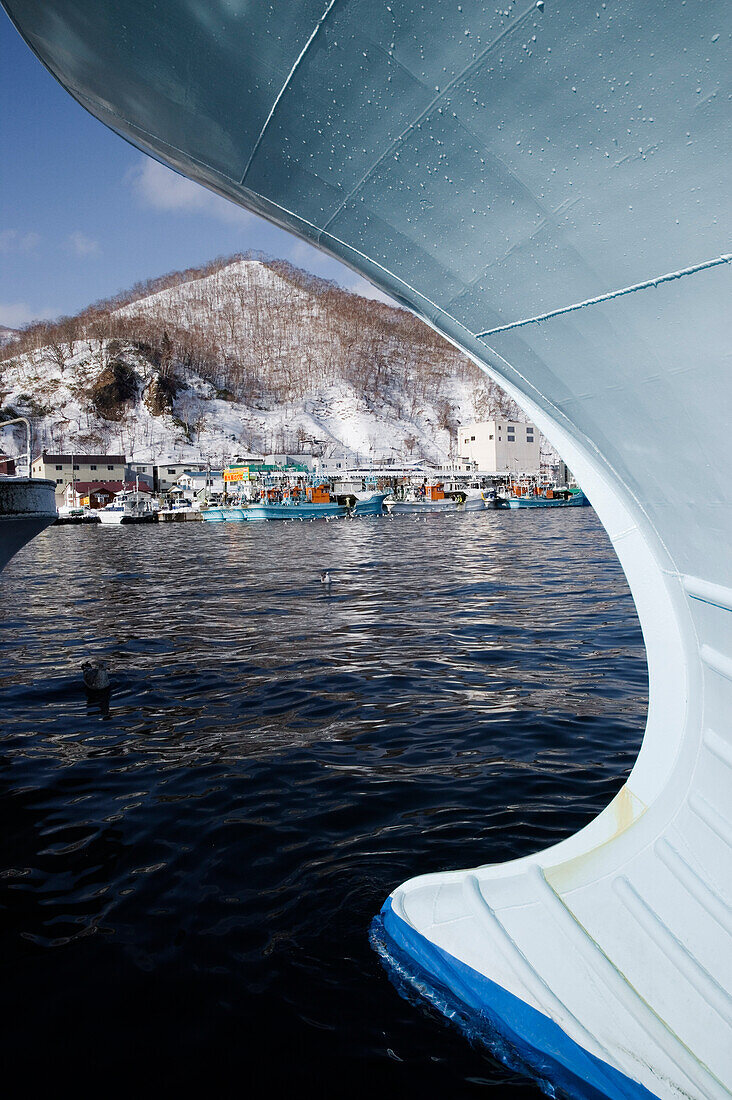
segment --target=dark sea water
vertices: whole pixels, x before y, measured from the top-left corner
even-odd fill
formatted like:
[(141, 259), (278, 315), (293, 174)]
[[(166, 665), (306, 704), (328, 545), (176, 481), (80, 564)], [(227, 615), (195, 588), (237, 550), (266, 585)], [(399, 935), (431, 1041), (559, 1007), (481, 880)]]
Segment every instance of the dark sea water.
[[(369, 924), (392, 888), (417, 873), (501, 861), (556, 842), (589, 821), (619, 789), (637, 754), (645, 718), (647, 679), (641, 633), (622, 571), (592, 510), (484, 514), (284, 524), (184, 524), (129, 528), (50, 528), (0, 573), (1, 874), (2, 999), (9, 1017), (1, 1032), (6, 1070), (19, 1066), (29, 1096), (73, 1085), (78, 1095), (335, 1096), (419, 1097), (538, 1096), (535, 1086), (497, 1064), (429, 1009), (400, 998), (369, 943)], [(88, 656), (109, 658), (114, 680), (108, 707), (86, 697), (79, 666)], [(318, 580), (324, 567), (334, 576), (329, 591)]]

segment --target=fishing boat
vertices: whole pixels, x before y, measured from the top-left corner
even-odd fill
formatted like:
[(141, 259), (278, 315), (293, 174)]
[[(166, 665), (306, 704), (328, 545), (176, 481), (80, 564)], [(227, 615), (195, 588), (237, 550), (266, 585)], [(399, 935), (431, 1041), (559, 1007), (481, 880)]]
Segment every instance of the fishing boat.
[(260, 500), (252, 503), (246, 509), (246, 517), (247, 521), (272, 520), (303, 520), (321, 518), (327, 519), (346, 516), (349, 508), (331, 499), (329, 486), (324, 483), (319, 483), (302, 488), (297, 486), (285, 489), (270, 487), (261, 491)]
[(157, 522), (157, 512), (152, 501), (144, 494), (129, 490), (123, 490), (115, 495), (112, 501), (103, 508), (97, 510), (97, 514), (102, 525), (125, 525)]
[(364, 490), (355, 492), (356, 500), (350, 510), (350, 514), (355, 517), (374, 515), (382, 515), (384, 510), (383, 506), (386, 495), (386, 492)]
[(94, 525), (99, 523), (100, 521), (96, 510), (86, 507), (76, 507), (65, 505), (58, 507), (58, 515), (55, 521), (55, 526), (88, 525)]
[(246, 514), (248, 506), (241, 503), (232, 503), (220, 506), (221, 518), (226, 522), (244, 522), (248, 516)]
[(219, 523), (224, 521), (224, 508), (218, 504), (201, 508), (200, 513), (203, 520), (210, 523), (213, 522)]
[(411, 514), (425, 514), (439, 512), (457, 511), (463, 501), (459, 493), (452, 496), (446, 495), (443, 484), (438, 482), (414, 487), (410, 487), (401, 498), (392, 496), (385, 499), (383, 503), (390, 515)]
[(518, 5), (338, 2), (261, 4), (68, 0), (3, 0), (17, 26), (49, 69), (86, 108), (139, 148), (342, 260), (463, 350), (517, 401), (578, 475), (618, 554), (636, 602), (646, 648), (651, 693), (643, 745), (629, 777), (604, 811), (577, 833), (506, 864), (488, 848), (480, 865), (435, 872), (395, 885), (375, 926), (374, 943), (406, 983), (510, 1063), (536, 1075), (549, 1094), (640, 1100), (722, 1100), (732, 1093), (730, 910), (732, 906), (732, 481), (728, 475), (730, 388), (728, 323), (732, 258), (729, 248), (729, 6), (721, 0), (620, 0), (596, 5), (549, 0)]
[(459, 490), (462, 497), (461, 510), (467, 512), (482, 511), (488, 506), (493, 507), (493, 498), (492, 491), (474, 487), (469, 487)]
[(589, 506), (589, 501), (581, 490), (556, 487), (548, 483), (513, 482), (505, 489), (495, 495), (495, 507), (501, 509), (560, 508)]

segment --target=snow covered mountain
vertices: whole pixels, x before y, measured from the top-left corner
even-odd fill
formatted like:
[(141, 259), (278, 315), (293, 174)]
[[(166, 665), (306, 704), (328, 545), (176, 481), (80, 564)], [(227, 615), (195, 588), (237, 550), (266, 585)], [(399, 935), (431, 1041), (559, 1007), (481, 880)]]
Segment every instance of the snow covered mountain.
[(239, 257), (192, 271), (170, 275), (56, 323), (31, 325), (0, 351), (0, 412), (32, 417), (37, 445), (56, 450), (122, 450), (130, 457), (177, 455), (183, 460), (201, 455), (217, 465), (243, 450), (293, 452), (304, 448), (327, 454), (342, 446), (367, 458), (414, 457), (443, 460), (451, 453), (456, 425), (495, 414), (521, 418), (511, 401), (467, 359), (404, 310), (355, 295), (282, 262)]

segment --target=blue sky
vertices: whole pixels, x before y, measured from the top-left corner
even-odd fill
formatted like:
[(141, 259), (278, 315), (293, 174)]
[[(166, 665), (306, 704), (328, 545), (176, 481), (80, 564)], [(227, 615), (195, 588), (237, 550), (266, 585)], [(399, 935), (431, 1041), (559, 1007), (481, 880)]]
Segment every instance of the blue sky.
[(28, 49), (0, 7), (0, 324), (15, 327), (39, 318), (70, 314), (139, 281), (245, 249), (261, 249), (371, 297), (383, 296), (348, 269), (273, 226), (183, 178), (141, 154), (93, 118), (60, 87)]

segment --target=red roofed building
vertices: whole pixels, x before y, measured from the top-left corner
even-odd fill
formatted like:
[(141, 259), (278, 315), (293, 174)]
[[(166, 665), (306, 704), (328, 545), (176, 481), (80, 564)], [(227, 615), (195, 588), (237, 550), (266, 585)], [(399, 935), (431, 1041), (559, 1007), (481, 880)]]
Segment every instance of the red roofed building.
[(123, 490), (132, 491), (138, 490), (140, 494), (152, 494), (153, 491), (149, 485), (141, 482), (137, 485), (133, 482), (114, 481), (76, 481), (66, 486), (64, 497), (66, 506), (74, 508), (85, 507), (97, 509), (105, 506), (113, 499), (115, 495)]
[(123, 481), (114, 481), (76, 481), (65, 486), (64, 497), (65, 504), (69, 507), (76, 508), (87, 506), (96, 509), (103, 507), (111, 501), (117, 493), (123, 489)]

